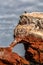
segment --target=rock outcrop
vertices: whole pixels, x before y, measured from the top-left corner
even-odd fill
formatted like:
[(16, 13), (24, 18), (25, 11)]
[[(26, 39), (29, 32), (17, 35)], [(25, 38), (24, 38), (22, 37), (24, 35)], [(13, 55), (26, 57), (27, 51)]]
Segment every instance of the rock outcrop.
[(10, 47), (5, 47), (7, 48), (0, 48), (0, 65), (29, 65), (29, 62), (23, 58), (18, 55), (17, 53), (13, 52), (12, 51)]
[(25, 57), (28, 61), (35, 62), (36, 63), (43, 64), (43, 13), (38, 12), (34, 12), (32, 13), (24, 13), (24, 14), (20, 16), (20, 19), (18, 24), (14, 30), (14, 39), (15, 39), (11, 45), (10, 45), (12, 48), (17, 44), (21, 42), (25, 43), (24, 44), (25, 50), (26, 50)]
[[(32, 65), (31, 62), (36, 64), (33, 64), (33, 65), (37, 64), (36, 65), (38, 64), (39, 65), (43, 65), (43, 13), (39, 13), (41, 12), (37, 13), (39, 12), (27, 13), (25, 12), (24, 14), (20, 16), (20, 19), (18, 24), (14, 30), (14, 38), (13, 42), (9, 45), (9, 47), (4, 48), (0, 48), (0, 65)], [(13, 47), (19, 43), (22, 42), (24, 44), (25, 50), (25, 59), (20, 56), (14, 52), (12, 52)]]

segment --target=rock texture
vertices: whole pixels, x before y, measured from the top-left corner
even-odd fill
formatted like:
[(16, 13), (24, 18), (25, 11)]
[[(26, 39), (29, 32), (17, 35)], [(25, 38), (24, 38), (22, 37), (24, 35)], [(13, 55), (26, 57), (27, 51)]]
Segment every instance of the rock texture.
[(24, 59), (17, 54), (18, 53), (12, 52), (12, 51), (10, 47), (5, 47), (7, 48), (0, 48), (0, 65), (29, 65), (29, 62)]
[[(38, 12), (28, 13), (25, 12), (25, 13), (20, 16), (20, 19), (18, 24), (14, 30), (14, 38), (13, 42), (9, 45), (9, 47), (4, 48), (0, 48), (0, 65), (32, 65), (31, 63), (33, 63), (33, 65), (35, 65), (39, 64), (37, 65), (43, 65), (43, 13)], [(14, 52), (12, 52), (13, 47), (19, 43), (22, 42), (24, 44), (25, 52), (25, 59), (20, 56)]]
[(37, 12), (34, 12), (30, 13), (25, 13), (20, 16), (20, 19), (18, 24), (14, 30), (14, 39), (15, 39), (10, 45), (12, 48), (17, 44), (20, 42), (23, 42), (24, 43), (25, 51), (26, 49), (25, 57), (28, 61), (36, 63), (43, 64), (43, 13)]

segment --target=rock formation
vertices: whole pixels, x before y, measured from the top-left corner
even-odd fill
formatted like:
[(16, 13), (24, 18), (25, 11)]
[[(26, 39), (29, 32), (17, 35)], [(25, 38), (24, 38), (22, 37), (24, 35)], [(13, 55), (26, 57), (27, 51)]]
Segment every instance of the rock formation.
[[(9, 45), (9, 47), (4, 48), (0, 48), (0, 65), (32, 65), (31, 63), (33, 63), (33, 65), (35, 65), (39, 64), (37, 65), (43, 65), (43, 13), (38, 12), (26, 13), (26, 12), (20, 16), (20, 19), (18, 25), (15, 27), (14, 32), (14, 38), (13, 42)], [(18, 44), (20, 43), (21, 41), (24, 45), (25, 51), (25, 59), (20, 56), (14, 52), (12, 52), (13, 47)], [(36, 64), (34, 64), (34, 63), (35, 63)]]
[(20, 57), (17, 53), (13, 52), (12, 51), (11, 47), (8, 47), (4, 48), (0, 48), (0, 65), (29, 65), (29, 62), (24, 59), (25, 58)]
[(37, 12), (33, 12), (31, 13), (25, 13), (20, 16), (20, 19), (18, 24), (14, 30), (14, 40), (10, 45), (12, 49), (16, 44), (17, 44), (21, 42), (23, 42), (26, 52), (25, 53), (25, 58), (29, 61), (34, 63), (43, 64), (43, 13)]

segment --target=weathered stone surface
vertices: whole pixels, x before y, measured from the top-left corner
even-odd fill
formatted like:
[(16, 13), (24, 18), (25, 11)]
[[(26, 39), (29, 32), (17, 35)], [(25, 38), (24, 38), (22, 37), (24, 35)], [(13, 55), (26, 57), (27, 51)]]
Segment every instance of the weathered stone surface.
[(7, 48), (0, 48), (0, 65), (29, 65), (29, 62), (24, 59), (21, 57), (16, 53), (12, 52), (12, 51), (10, 47), (5, 47)]
[(20, 19), (18, 24), (14, 30), (14, 36), (15, 40), (13, 41), (14, 42), (9, 45), (13, 48), (16, 44), (18, 44), (19, 42), (23, 42), (24, 44), (25, 49), (26, 51), (25, 55), (26, 59), (32, 61), (33, 62), (37, 62), (43, 64), (43, 13), (38, 12), (35, 12), (31, 13), (24, 13), (24, 14), (20, 16)]

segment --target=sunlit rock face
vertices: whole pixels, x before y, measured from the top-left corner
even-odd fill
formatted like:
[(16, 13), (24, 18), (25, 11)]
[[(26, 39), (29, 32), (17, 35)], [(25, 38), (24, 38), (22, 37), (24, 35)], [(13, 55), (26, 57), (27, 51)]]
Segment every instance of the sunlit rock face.
[[(43, 64), (43, 13), (38, 12), (26, 13), (27, 12), (23, 13), (20, 17), (19, 23), (18, 24), (14, 30), (14, 38), (18, 39), (16, 38), (21, 39), (21, 42), (25, 43), (24, 44), (25, 50), (26, 50), (25, 57), (27, 60), (38, 63), (41, 64), (39, 63)], [(18, 40), (17, 39), (17, 41), (18, 41)], [(20, 41), (19, 41), (19, 42), (20, 42)]]
[(41, 13), (35, 12), (37, 13), (34, 12), (32, 13), (24, 13), (24, 14), (20, 16), (20, 19), (18, 24), (14, 31), (15, 35), (14, 33), (15, 37), (17, 35), (22, 35), (23, 37), (23, 35), (27, 36), (32, 33), (38, 35), (42, 37), (43, 35), (43, 13)]

